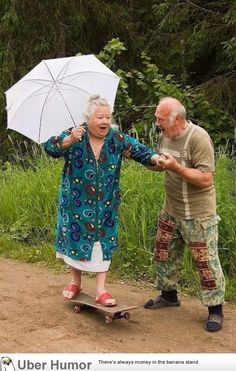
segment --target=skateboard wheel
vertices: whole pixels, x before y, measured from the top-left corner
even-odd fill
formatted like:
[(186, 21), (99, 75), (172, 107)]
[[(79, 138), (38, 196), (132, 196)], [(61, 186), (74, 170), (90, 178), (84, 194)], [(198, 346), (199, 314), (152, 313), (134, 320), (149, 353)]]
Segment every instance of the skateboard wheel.
[(74, 305), (74, 312), (76, 313), (80, 313), (81, 311), (81, 310), (80, 306), (76, 305), (75, 307)]
[(105, 316), (105, 318), (104, 319), (107, 324), (111, 324), (112, 322), (112, 317), (110, 316)]
[(129, 312), (125, 312), (124, 314), (124, 318), (125, 320), (129, 320), (130, 318), (130, 313)]

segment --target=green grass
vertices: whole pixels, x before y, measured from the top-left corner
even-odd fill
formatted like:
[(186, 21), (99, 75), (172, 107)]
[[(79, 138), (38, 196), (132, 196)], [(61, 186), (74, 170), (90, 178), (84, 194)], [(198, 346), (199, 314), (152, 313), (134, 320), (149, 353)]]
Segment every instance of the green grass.
[[(63, 266), (55, 258), (53, 246), (55, 237), (55, 231), (59, 180), (63, 164), (62, 160), (54, 160), (42, 154), (32, 159), (17, 162), (16, 164), (6, 163), (0, 173), (0, 255), (6, 257), (35, 263), (39, 262), (57, 269)], [(122, 201), (119, 212), (120, 216), (119, 233), (119, 248), (114, 255), (110, 273), (122, 278), (154, 283), (155, 279), (155, 267), (152, 261), (157, 222), (163, 200), (163, 174), (153, 172), (132, 161), (128, 161), (124, 163), (121, 175)], [(226, 300), (235, 300), (236, 264), (236, 226), (235, 163), (222, 153), (217, 160), (216, 173), (217, 209), (221, 219), (219, 226), (219, 253), (227, 284)], [(181, 287), (195, 294), (199, 291), (199, 278), (187, 248), (184, 255), (181, 273)]]
[(122, 201), (119, 212), (120, 217), (119, 220), (120, 225), (119, 232), (119, 242), (120, 248), (116, 253), (113, 260), (113, 265), (114, 269), (137, 278), (153, 277), (154, 273), (154, 268), (152, 262), (152, 253), (155, 239), (155, 235), (157, 220), (163, 201), (163, 174), (151, 171), (146, 169), (140, 165), (133, 162), (128, 162), (124, 164), (121, 178), (122, 196)]
[(236, 273), (236, 169), (235, 162), (229, 159), (225, 154), (221, 154), (217, 161), (216, 172), (216, 178), (217, 210), (221, 218), (219, 225), (219, 252), (224, 270), (227, 274), (232, 275)]
[(45, 240), (53, 241), (54, 235), (54, 226), (56, 222), (56, 215), (58, 187), (62, 163), (59, 161), (53, 161), (45, 156), (40, 156), (37, 162), (28, 163), (26, 169), (23, 169), (19, 166), (10, 164), (10, 163), (5, 164), (5, 170), (0, 172), (0, 201), (1, 205), (0, 214), (0, 227), (2, 233), (6, 233), (14, 240), (34, 243), (38, 241)]
[(52, 268), (56, 270), (61, 272), (65, 271), (65, 265), (61, 263), (61, 261), (55, 258), (55, 252), (53, 246), (50, 244), (44, 243), (32, 246), (26, 245), (22, 243), (16, 242), (8, 237), (7, 235), (2, 235), (0, 238), (0, 256), (9, 259), (13, 259), (29, 263), (36, 263), (46, 267)]

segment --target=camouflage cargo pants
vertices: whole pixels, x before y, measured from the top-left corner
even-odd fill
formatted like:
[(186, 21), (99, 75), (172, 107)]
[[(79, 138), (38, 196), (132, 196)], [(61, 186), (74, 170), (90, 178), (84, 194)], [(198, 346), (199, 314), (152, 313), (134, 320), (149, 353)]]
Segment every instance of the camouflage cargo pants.
[(194, 261), (200, 277), (200, 298), (204, 306), (212, 306), (224, 303), (225, 282), (218, 255), (218, 223), (220, 219), (217, 215), (200, 219), (180, 220), (176, 220), (165, 212), (161, 213), (157, 231), (154, 259), (157, 265), (157, 289), (167, 291), (176, 289), (179, 278), (180, 267), (182, 260), (185, 244), (189, 246), (193, 260)]

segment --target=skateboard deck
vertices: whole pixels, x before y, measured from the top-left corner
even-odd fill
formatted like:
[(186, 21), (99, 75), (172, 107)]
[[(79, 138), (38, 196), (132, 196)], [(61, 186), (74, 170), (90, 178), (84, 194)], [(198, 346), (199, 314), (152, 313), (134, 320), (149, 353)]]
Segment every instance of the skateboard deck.
[(130, 319), (130, 315), (129, 311), (138, 308), (138, 306), (134, 306), (123, 304), (117, 304), (116, 306), (110, 307), (106, 307), (102, 305), (95, 302), (93, 297), (88, 294), (81, 292), (78, 296), (71, 300), (75, 305), (74, 306), (74, 312), (79, 313), (83, 310), (98, 310), (104, 313), (104, 319), (106, 323), (110, 324), (114, 320), (120, 319), (124, 319), (128, 320)]

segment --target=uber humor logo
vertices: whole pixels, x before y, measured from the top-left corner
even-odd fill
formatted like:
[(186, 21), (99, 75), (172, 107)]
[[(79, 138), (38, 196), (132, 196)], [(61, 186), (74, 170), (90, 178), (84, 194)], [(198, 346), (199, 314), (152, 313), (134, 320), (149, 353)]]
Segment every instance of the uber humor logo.
[(15, 371), (15, 369), (12, 359), (8, 357), (2, 357), (0, 363), (0, 371)]

